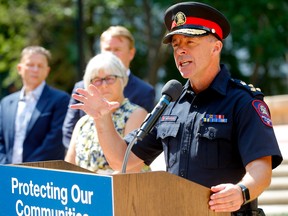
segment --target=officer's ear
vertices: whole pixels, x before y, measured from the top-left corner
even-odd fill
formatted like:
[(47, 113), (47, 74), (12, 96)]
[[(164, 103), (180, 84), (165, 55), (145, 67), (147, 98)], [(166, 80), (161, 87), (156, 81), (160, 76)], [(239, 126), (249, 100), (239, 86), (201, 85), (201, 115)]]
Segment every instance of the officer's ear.
[(220, 40), (218, 40), (214, 42), (213, 53), (218, 54), (220, 54), (221, 50), (222, 50), (223, 44)]

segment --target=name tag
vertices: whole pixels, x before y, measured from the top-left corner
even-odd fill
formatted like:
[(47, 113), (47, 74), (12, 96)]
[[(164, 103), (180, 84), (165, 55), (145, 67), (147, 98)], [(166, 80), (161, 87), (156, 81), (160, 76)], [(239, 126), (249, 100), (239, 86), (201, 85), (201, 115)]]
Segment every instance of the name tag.
[(161, 122), (176, 122), (176, 121), (178, 118), (178, 116), (172, 115), (165, 115), (161, 116)]

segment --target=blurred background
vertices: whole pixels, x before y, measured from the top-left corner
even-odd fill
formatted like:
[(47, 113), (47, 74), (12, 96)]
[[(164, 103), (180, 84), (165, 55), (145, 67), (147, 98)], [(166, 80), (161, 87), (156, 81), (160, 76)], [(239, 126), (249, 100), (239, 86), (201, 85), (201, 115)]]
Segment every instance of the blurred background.
[[(171, 5), (180, 1), (163, 0), (53, 0), (0, 0), (0, 99), (10, 93), (21, 88), (21, 81), (16, 69), (21, 50), (27, 45), (40, 45), (50, 50), (52, 54), (51, 71), (47, 81), (51, 85), (70, 93), (76, 81), (81, 80), (83, 75), (86, 64), (90, 58), (99, 52), (99, 35), (111, 25), (123, 25), (131, 31), (135, 38), (137, 52), (131, 66), (133, 73), (150, 83), (158, 89), (169, 80), (173, 78), (185, 83), (176, 68), (170, 46), (162, 45), (162, 38), (166, 31), (163, 22), (164, 11)], [(288, 94), (288, 2), (284, 0), (254, 0), (250, 1), (236, 0), (231, 1), (217, 0), (204, 0), (200, 2), (210, 4), (224, 13), (230, 22), (231, 26), (231, 35), (225, 40), (222, 61), (228, 65), (234, 78), (241, 79), (258, 87), (268, 96)]]

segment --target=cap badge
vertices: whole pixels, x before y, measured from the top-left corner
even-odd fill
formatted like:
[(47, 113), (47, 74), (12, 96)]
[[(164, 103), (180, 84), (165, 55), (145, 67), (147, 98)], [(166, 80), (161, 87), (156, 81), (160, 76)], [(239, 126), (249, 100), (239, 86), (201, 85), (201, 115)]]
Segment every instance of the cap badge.
[(174, 20), (177, 26), (182, 25), (186, 23), (186, 15), (182, 12), (178, 12), (175, 16)]

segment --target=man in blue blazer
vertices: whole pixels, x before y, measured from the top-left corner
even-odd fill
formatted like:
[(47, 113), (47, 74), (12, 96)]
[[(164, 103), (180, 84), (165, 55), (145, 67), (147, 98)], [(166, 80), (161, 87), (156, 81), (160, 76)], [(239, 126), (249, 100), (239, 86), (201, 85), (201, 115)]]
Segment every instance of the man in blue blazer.
[(65, 149), (62, 142), (62, 127), (67, 110), (70, 98), (69, 94), (51, 87), (46, 84), (45, 80), (50, 71), (49, 60), (51, 57), (50, 52), (42, 47), (36, 46), (33, 46), (23, 49), (20, 62), (17, 66), (18, 72), (22, 79), (23, 84), (23, 88), (19, 91), (9, 95), (3, 98), (0, 104), (0, 164), (20, 163), (25, 162), (53, 160), (60, 159), (64, 159)]
[[(128, 98), (131, 102), (136, 104), (142, 107), (148, 111), (146, 112), (151, 112), (154, 106), (155, 100), (155, 91), (153, 87), (136, 76), (132, 74), (129, 68), (130, 64), (134, 57), (136, 52), (134, 38), (128, 29), (122, 26), (111, 26), (105, 31), (101, 34), (100, 41), (100, 46), (101, 52), (106, 52), (108, 51), (114, 53), (123, 63), (127, 69), (127, 73), (129, 78), (128, 82), (124, 90), (124, 96)], [(66, 148), (68, 148), (74, 127), (76, 123), (85, 113), (81, 110), (77, 110), (68, 108), (65, 120), (63, 126), (63, 142)], [(71, 94), (75, 93), (76, 88), (84, 88), (83, 81), (78, 81), (75, 85)], [(71, 97), (69, 105), (74, 104), (79, 102), (76, 100)]]

